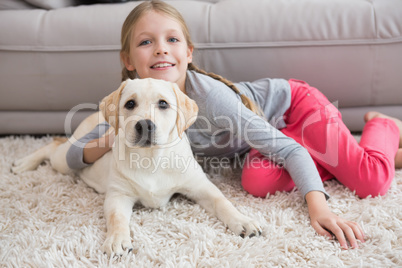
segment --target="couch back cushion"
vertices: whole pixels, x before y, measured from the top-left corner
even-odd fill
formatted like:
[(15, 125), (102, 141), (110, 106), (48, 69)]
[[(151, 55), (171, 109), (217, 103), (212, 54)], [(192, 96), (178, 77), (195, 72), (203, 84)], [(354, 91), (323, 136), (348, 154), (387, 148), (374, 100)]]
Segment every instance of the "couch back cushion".
[[(374, 0), (370, 1), (352, 0), (285, 0), (220, 1), (216, 2), (190, 1), (167, 1), (182, 13), (189, 27), (196, 46), (195, 61), (200, 67), (224, 76), (234, 81), (248, 81), (264, 77), (296, 78), (305, 80), (325, 93), (331, 101), (339, 101), (340, 107), (402, 104), (402, 95), (397, 91), (402, 83), (402, 77), (399, 73), (402, 67), (402, 0)], [(1, 93), (6, 93), (7, 98), (0, 98), (0, 109), (45, 110), (67, 110), (76, 105), (86, 102), (96, 103), (119, 85), (121, 67), (119, 59), (121, 27), (125, 17), (139, 2), (130, 2), (122, 4), (104, 4), (63, 8), (49, 11), (43, 10), (14, 10), (0, 11), (0, 69)]]

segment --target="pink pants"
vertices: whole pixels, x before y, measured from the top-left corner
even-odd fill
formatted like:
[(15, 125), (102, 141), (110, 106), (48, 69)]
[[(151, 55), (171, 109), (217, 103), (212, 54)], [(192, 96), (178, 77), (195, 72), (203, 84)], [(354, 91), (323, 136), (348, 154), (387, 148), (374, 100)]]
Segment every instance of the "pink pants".
[[(376, 118), (367, 122), (363, 130), (360, 143), (356, 141), (342, 121), (341, 115), (336, 107), (330, 103), (323, 94), (303, 81), (295, 80), (289, 80), (292, 90), (291, 105), (283, 117), (288, 127), (281, 129), (283, 134), (292, 138), (308, 150), (314, 161), (323, 182), (334, 177), (340, 182), (361, 197), (384, 195), (389, 188), (395, 174), (395, 156), (399, 146), (399, 130), (396, 124), (390, 119)], [(296, 187), (287, 171), (279, 166), (271, 163), (256, 150), (252, 149), (246, 159), (242, 174), (242, 184), (245, 190), (255, 196), (264, 197), (269, 193), (273, 194), (277, 191), (289, 191)], [(253, 163), (250, 167), (247, 163)]]

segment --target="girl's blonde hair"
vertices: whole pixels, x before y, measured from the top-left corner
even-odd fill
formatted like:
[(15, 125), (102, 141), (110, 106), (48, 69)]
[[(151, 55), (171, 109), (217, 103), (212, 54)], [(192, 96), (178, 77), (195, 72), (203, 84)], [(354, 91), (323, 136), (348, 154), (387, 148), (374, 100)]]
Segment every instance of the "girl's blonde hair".
[[(130, 52), (130, 39), (131, 41), (132, 30), (139, 19), (147, 12), (153, 11), (161, 13), (175, 19), (180, 24), (187, 43), (188, 47), (193, 48), (195, 47), (191, 39), (189, 31), (184, 19), (180, 13), (172, 6), (162, 1), (156, 0), (145, 1), (134, 8), (127, 17), (123, 24), (121, 34), (121, 55), (129, 56)], [(230, 81), (217, 74), (209, 72), (209, 74), (192, 63), (188, 63), (188, 70), (192, 70), (202, 74), (207, 75), (225, 84), (241, 97), (242, 102), (245, 106), (258, 115), (263, 116), (263, 112), (259, 106), (246, 96), (240, 93), (239, 89)], [(128, 78), (133, 79), (136, 77), (135, 71), (129, 71), (124, 66), (122, 70), (122, 82)]]

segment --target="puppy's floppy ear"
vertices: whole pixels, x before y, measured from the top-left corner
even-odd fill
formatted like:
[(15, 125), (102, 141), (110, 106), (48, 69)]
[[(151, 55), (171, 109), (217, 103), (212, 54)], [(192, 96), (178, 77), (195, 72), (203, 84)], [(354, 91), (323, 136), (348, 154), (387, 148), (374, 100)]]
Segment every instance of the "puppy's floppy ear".
[(119, 88), (104, 98), (101, 102), (99, 106), (99, 108), (107, 122), (115, 129), (115, 135), (119, 134), (118, 133), (119, 125), (119, 104), (122, 92), (125, 87), (127, 83), (127, 79), (126, 81), (122, 82)]
[(198, 107), (195, 101), (191, 99), (181, 91), (177, 84), (173, 83), (173, 90), (176, 96), (177, 102), (177, 115), (176, 124), (178, 132), (179, 137), (181, 138), (184, 131), (192, 125), (196, 120), (198, 112)]

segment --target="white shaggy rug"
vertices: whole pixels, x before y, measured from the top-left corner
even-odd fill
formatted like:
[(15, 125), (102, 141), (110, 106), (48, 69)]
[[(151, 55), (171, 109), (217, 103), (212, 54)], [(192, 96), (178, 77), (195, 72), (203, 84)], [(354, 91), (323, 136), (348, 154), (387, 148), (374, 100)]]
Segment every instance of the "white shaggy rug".
[(264, 230), (262, 237), (242, 238), (235, 235), (220, 222), (197, 205), (181, 196), (176, 197), (165, 207), (158, 209), (147, 209), (136, 205), (130, 224), (134, 248), (133, 253), (118, 259), (109, 259), (99, 250), (105, 238), (106, 224), (103, 215), (103, 196), (96, 193), (78, 178), (58, 174), (46, 163), (34, 171), (18, 176), (11, 174), (9, 170), (12, 162), (49, 142), (51, 137), (36, 138), (25, 136), (0, 138), (0, 267), (224, 267), (402, 267), (402, 170), (398, 171), (391, 188), (385, 197), (361, 199), (335, 181), (326, 182), (325, 186), (331, 197), (329, 204), (334, 212), (346, 218), (360, 223), (368, 236), (366, 243), (360, 245), (360, 249), (342, 250), (337, 242), (317, 235), (309, 223), (307, 208), (298, 192), (276, 194), (263, 199), (250, 196), (241, 188), (239, 170), (222, 174), (209, 172), (210, 178), (236, 206), (240, 211), (260, 221)]

